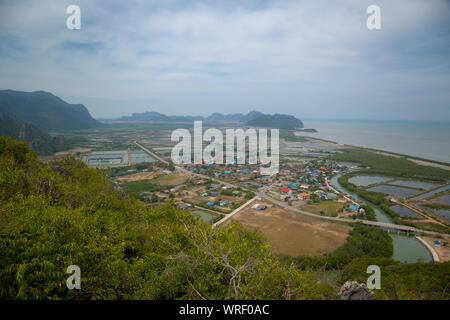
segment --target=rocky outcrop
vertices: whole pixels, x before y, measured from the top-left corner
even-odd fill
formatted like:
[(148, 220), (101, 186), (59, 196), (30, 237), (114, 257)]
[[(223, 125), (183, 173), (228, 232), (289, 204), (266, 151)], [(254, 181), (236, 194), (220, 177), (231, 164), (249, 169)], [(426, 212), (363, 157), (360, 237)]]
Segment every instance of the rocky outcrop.
[(375, 298), (375, 294), (371, 291), (369, 290), (365, 284), (356, 282), (357, 281), (348, 281), (344, 283), (344, 284), (340, 289), (339, 293), (338, 294), (341, 299), (346, 300), (371, 300)]
[(43, 155), (49, 155), (59, 151), (65, 150), (69, 148), (69, 146), (64, 137), (61, 135), (53, 137), (37, 128), (37, 127), (29, 123), (19, 123), (9, 116), (4, 114), (0, 114), (0, 136), (10, 137), (20, 141), (27, 141), (30, 148), (35, 151)]

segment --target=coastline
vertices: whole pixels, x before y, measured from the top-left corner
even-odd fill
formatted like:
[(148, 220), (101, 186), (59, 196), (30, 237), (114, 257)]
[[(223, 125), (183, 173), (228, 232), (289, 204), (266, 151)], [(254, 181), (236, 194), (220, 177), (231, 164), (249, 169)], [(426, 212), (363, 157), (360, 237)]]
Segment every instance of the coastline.
[(392, 151), (371, 148), (347, 143), (343, 143), (326, 139), (300, 134), (304, 131), (299, 131), (295, 130), (294, 135), (297, 137), (307, 137), (312, 139), (335, 144), (341, 146), (352, 148), (360, 148), (365, 149), (378, 154), (389, 156), (397, 158), (404, 158), (419, 165), (435, 167), (440, 168), (446, 170), (450, 170), (450, 163), (448, 163), (431, 159), (423, 158), (409, 155), (405, 154), (390, 152)]
[(319, 132), (315, 133), (301, 132), (301, 136), (332, 141), (352, 146), (384, 151), (390, 153), (409, 157), (409, 158), (428, 161), (446, 165), (450, 165), (450, 143), (445, 137), (450, 136), (450, 122), (412, 121), (365, 120), (333, 120), (329, 119), (325, 120), (316, 119), (304, 120), (305, 128), (314, 128)]

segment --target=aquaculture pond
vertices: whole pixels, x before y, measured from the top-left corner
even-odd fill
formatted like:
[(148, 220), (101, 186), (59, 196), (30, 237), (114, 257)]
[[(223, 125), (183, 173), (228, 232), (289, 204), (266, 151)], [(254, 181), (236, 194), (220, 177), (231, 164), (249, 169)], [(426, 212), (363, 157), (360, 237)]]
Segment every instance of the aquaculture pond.
[(377, 186), (369, 188), (366, 190), (370, 191), (382, 193), (398, 197), (404, 197), (415, 194), (420, 192), (420, 190), (419, 189), (415, 189), (399, 187), (395, 186), (387, 185), (377, 185)]
[(433, 195), (447, 190), (450, 189), (450, 185), (447, 185), (442, 187), (425, 193), (420, 195), (413, 198), (410, 199), (412, 200), (421, 200), (429, 197)]
[(450, 219), (450, 210), (440, 209), (433, 209), (433, 212), (438, 215), (448, 219)]
[[(390, 235), (393, 240), (394, 252), (392, 258), (398, 261), (413, 263), (420, 261), (428, 262), (432, 261), (431, 256), (426, 248), (413, 237), (409, 237), (404, 235), (400, 235), (395, 233), (390, 233)], [(338, 179), (340, 175), (335, 175), (330, 180), (330, 184), (338, 190), (350, 196), (357, 201), (361, 201), (366, 204), (372, 206), (375, 212), (377, 221), (389, 223), (393, 223), (392, 219), (383, 211), (378, 207), (355, 194), (349, 191), (339, 184)]]
[(415, 188), (422, 189), (429, 189), (437, 186), (437, 184), (428, 182), (411, 180), (399, 180), (395, 181), (389, 183), (391, 184)]
[(408, 217), (420, 219), (424, 219), (422, 218), (424, 217), (411, 210), (407, 208), (400, 205), (393, 205), (395, 206), (391, 206), (390, 209), (397, 213), (402, 217)]
[(350, 177), (348, 181), (353, 184), (357, 186), (368, 186), (374, 184), (383, 182), (394, 179), (393, 177), (384, 176), (370, 175), (356, 175), (358, 176)]
[(442, 204), (450, 205), (450, 195), (444, 195), (440, 197), (433, 200), (433, 202), (439, 203)]
[(196, 215), (200, 216), (200, 217), (203, 221), (208, 222), (214, 219), (217, 216), (214, 214), (206, 211), (200, 210), (191, 210), (190, 213)]

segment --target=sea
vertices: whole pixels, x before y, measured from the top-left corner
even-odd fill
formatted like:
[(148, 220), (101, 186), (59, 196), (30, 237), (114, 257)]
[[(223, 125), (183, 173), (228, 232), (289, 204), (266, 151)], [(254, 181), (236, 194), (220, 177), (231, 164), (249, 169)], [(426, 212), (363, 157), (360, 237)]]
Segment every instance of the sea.
[(313, 128), (317, 130), (317, 133), (308, 133), (302, 132), (302, 135), (309, 136), (356, 146), (365, 147), (428, 159), (446, 163), (450, 163), (450, 122), (420, 121), (393, 121), (371, 120), (329, 120), (307, 119), (303, 121), (305, 128)]

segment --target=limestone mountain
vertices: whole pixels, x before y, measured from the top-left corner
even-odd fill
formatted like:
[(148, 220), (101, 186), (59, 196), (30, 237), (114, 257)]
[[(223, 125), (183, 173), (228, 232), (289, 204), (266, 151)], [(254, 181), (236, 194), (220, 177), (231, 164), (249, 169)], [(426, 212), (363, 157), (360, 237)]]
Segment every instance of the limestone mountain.
[(17, 140), (23, 141), (27, 141), (30, 148), (42, 155), (49, 155), (55, 152), (65, 150), (69, 148), (68, 144), (64, 136), (60, 135), (53, 137), (37, 128), (33, 125), (28, 123), (17, 123), (10, 117), (8, 115), (0, 114), (0, 136), (10, 137)]
[(266, 127), (282, 129), (290, 129), (303, 128), (303, 124), (301, 120), (291, 115), (277, 114), (272, 115), (262, 115), (258, 117), (247, 122), (246, 124), (250, 126), (261, 127)]
[(93, 128), (101, 124), (93, 119), (86, 107), (81, 104), (71, 104), (64, 101), (58, 97), (48, 92), (43, 91), (27, 92), (8, 90), (0, 90), (0, 114), (7, 115), (19, 123), (30, 123), (40, 129), (45, 131), (58, 130), (68, 130)]

